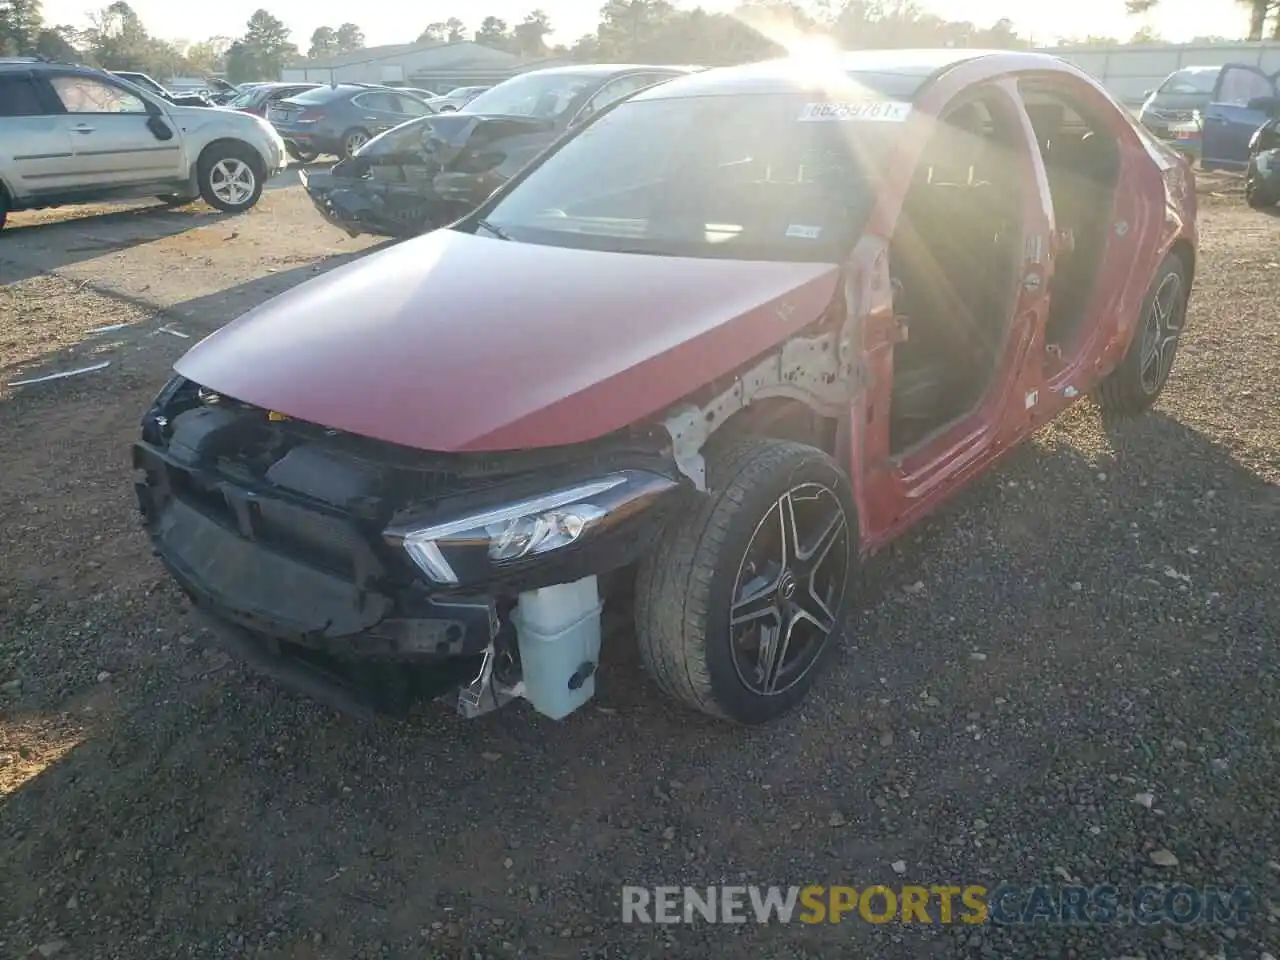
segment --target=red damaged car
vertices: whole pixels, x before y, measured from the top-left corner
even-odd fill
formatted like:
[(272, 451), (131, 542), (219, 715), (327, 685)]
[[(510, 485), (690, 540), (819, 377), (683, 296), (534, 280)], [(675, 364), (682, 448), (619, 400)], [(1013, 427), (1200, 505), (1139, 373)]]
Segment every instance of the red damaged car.
[(141, 508), (158, 554), (224, 644), (278, 677), (348, 709), (399, 708), (421, 696), (452, 695), (467, 716), (522, 696), (540, 713), (561, 718), (593, 696), (604, 612), (634, 612), (634, 639), (656, 684), (680, 702), (715, 716), (750, 725), (780, 716), (804, 697), (846, 628), (856, 564), (920, 520), (1029, 434), (1086, 393), (1115, 415), (1143, 412), (1160, 395), (1173, 361), (1197, 263), (1193, 173), (1082, 72), (1056, 58), (1020, 52), (878, 51), (719, 69), (672, 80), (599, 113), (458, 223), (373, 254), (279, 295), (195, 346), (147, 413), (135, 452)]

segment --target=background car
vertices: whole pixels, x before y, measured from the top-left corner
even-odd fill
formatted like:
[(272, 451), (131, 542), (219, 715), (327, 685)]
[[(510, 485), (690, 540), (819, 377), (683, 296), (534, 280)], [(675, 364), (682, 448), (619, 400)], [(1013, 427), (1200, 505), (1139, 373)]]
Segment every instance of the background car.
[(1162, 139), (1169, 139), (1169, 125), (1189, 122), (1197, 112), (1202, 112), (1214, 98), (1214, 91), (1223, 68), (1219, 65), (1183, 67), (1167, 76), (1155, 90), (1146, 93), (1138, 115), (1141, 123), (1156, 136)]
[(395, 236), (411, 235), (455, 219), (477, 205), (568, 129), (582, 123), (611, 104), (651, 85), (701, 69), (694, 67), (601, 64), (547, 69), (522, 73), (482, 93), (462, 110), (416, 119), (382, 134), (330, 170), (309, 173), (302, 182), (322, 215), (353, 235), (364, 232)]
[(1255, 132), (1266, 122), (1280, 113), (1280, 90), (1277, 86), (1277, 75), (1267, 72), (1252, 64), (1232, 63), (1220, 68), (1210, 102), (1204, 109), (1200, 165), (1202, 169), (1243, 171), (1247, 167), (1250, 156), (1250, 142)]
[(234, 111), (177, 105), (109, 73), (92, 68), (30, 59), (0, 59), (0, 226), (9, 210), (34, 209), (76, 203), (155, 196), (167, 202), (183, 202), (200, 197), (217, 209), (234, 213), (256, 204), (267, 178), (288, 166), (284, 144), (269, 124), (259, 118)]
[[(319, 83), (274, 82), (254, 84), (223, 105), (228, 108), (266, 118), (270, 105), (320, 86)], [(318, 154), (302, 150), (295, 145), (286, 143), (290, 156), (301, 162), (307, 163), (316, 159)]]
[(215, 105), (210, 99), (199, 93), (179, 93), (169, 90), (145, 73), (128, 71), (110, 71), (113, 75), (129, 82), (172, 103), (183, 106), (201, 106), (206, 107)]
[(459, 110), (466, 106), (473, 100), (491, 88), (487, 86), (465, 86), (452, 89), (438, 99), (437, 112), (451, 112)]
[(431, 115), (436, 111), (419, 97), (393, 88), (360, 84), (338, 84), (320, 86), (270, 104), (267, 117), (285, 141), (290, 153), (299, 158), (328, 154), (340, 157), (350, 157), (374, 136), (412, 119)]
[(1280, 201), (1280, 118), (1273, 118), (1264, 123), (1254, 134), (1249, 143), (1249, 159), (1245, 177), (1245, 201), (1251, 207), (1259, 209), (1275, 206)]

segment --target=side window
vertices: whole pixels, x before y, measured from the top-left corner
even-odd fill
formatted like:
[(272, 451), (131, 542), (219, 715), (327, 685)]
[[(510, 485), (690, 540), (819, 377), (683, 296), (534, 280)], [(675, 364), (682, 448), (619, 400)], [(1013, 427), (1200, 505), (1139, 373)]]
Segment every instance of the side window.
[(366, 93), (353, 97), (353, 102), (362, 109), (383, 112), (399, 113), (399, 100), (395, 95), (380, 91)]
[(594, 94), (581, 111), (580, 118), (585, 119), (612, 103), (629, 95), (653, 83), (652, 75), (638, 74), (623, 77), (610, 81)]
[(48, 112), (42, 105), (37, 85), (29, 77), (0, 75), (0, 117), (20, 117), (44, 115)]
[(146, 106), (142, 99), (122, 88), (91, 77), (79, 76), (60, 76), (51, 78), (50, 83), (67, 112), (73, 114), (146, 114)]
[(1270, 79), (1259, 72), (1247, 69), (1229, 68), (1223, 72), (1220, 91), (1217, 98), (1220, 102), (1244, 106), (1254, 98), (1275, 96), (1276, 91)]
[(410, 116), (417, 117), (431, 115), (432, 111), (424, 103), (409, 95), (403, 94), (399, 94), (395, 96), (399, 103), (399, 108), (397, 112)]

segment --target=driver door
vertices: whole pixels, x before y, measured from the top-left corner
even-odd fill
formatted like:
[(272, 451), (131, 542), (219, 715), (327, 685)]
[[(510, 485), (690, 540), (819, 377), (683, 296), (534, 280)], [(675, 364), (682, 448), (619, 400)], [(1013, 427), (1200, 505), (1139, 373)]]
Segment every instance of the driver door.
[(1203, 115), (1202, 154), (1201, 164), (1203, 169), (1242, 169), (1247, 166), (1249, 141), (1252, 135), (1272, 114), (1249, 104), (1259, 98), (1276, 98), (1278, 94), (1275, 76), (1249, 64), (1229, 64), (1223, 67), (1216, 82), (1212, 98)]
[(161, 141), (147, 124), (150, 118), (146, 102), (137, 94), (102, 77), (68, 72), (50, 77), (49, 82), (65, 112), (62, 120), (69, 135), (73, 157), (68, 187), (83, 188), (120, 187), (183, 179), (185, 174), (181, 139), (176, 135)]

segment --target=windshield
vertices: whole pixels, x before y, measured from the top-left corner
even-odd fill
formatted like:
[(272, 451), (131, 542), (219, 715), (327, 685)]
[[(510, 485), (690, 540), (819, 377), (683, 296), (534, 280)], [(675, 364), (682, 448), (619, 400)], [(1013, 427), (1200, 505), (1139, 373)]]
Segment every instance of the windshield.
[(529, 174), (490, 210), (484, 220), (517, 241), (609, 251), (741, 259), (836, 262), (843, 259), (868, 218), (878, 190), (877, 174), (900, 124), (839, 119), (830, 112), (810, 111), (809, 96), (781, 95), (661, 99), (626, 102), (589, 126)]
[(1159, 88), (1159, 93), (1182, 94), (1195, 94), (1212, 95), (1220, 70), (1217, 66), (1212, 68), (1192, 68), (1176, 71)]
[(391, 156), (403, 153), (410, 154), (419, 154), (423, 148), (424, 139), (431, 129), (430, 124), (433, 117), (420, 117), (403, 123), (372, 138), (361, 148), (359, 154), (362, 158)]
[(526, 116), (547, 119), (557, 118), (570, 108), (582, 93), (598, 84), (598, 77), (556, 73), (552, 74), (528, 74), (514, 78), (490, 89), (469, 102), (466, 108), (467, 113), (481, 114)]
[(255, 88), (240, 93), (229, 101), (226, 106), (238, 109), (253, 105), (261, 92), (260, 90)]

